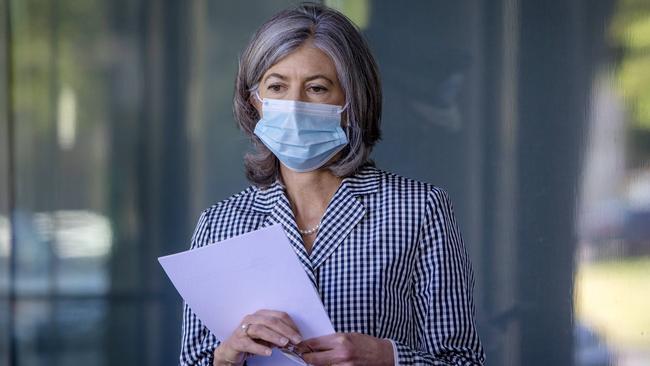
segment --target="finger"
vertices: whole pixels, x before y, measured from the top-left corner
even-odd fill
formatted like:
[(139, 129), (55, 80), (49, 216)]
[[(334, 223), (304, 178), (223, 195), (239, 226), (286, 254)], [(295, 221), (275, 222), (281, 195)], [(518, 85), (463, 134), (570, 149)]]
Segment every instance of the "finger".
[(280, 347), (284, 347), (289, 343), (289, 339), (281, 334), (271, 329), (264, 325), (260, 324), (251, 324), (248, 328), (246, 334), (251, 338), (258, 340), (262, 340), (271, 343)]
[(239, 363), (244, 361), (245, 355), (244, 353), (239, 351), (232, 347), (231, 343), (226, 343), (224, 342), (216, 349), (214, 355), (216, 360), (217, 356), (218, 358), (218, 353), (221, 353), (219, 359), (222, 359), (231, 363)]
[(271, 348), (258, 343), (251, 339), (247, 337), (239, 338), (234, 342), (233, 348), (237, 351), (244, 353), (248, 353), (263, 356), (270, 356), (272, 352)]
[(261, 339), (255, 339), (255, 342), (259, 344), (263, 345), (267, 347), (272, 348), (276, 346), (275, 344)]
[(257, 311), (257, 313), (261, 315), (265, 315), (277, 318), (284, 322), (284, 323), (295, 331), (295, 332), (299, 334), (299, 329), (291, 317), (286, 312), (264, 309)]
[(302, 340), (302, 338), (298, 332), (294, 329), (288, 325), (282, 320), (280, 318), (269, 315), (256, 314), (245, 317), (245, 322), (251, 324), (259, 324), (263, 325), (285, 337), (290, 339), (294, 344), (300, 343)]
[(318, 366), (323, 365), (339, 364), (344, 362), (349, 361), (349, 355), (341, 350), (326, 350), (328, 351), (317, 352), (303, 353), (302, 356), (303, 360), (310, 365)]
[(335, 333), (327, 335), (313, 338), (305, 340), (299, 345), (302, 349), (303, 347), (310, 351), (324, 351), (336, 348), (338, 346), (343, 343), (343, 339), (346, 335), (339, 333)]

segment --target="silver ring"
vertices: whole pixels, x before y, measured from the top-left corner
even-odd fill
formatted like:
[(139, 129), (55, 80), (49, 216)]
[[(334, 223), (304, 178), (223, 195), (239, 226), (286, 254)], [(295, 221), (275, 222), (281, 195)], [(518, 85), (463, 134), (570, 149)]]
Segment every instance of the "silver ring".
[(246, 324), (242, 324), (241, 327), (242, 330), (246, 336), (250, 336), (248, 334), (248, 330), (251, 325), (251, 323), (244, 323)]

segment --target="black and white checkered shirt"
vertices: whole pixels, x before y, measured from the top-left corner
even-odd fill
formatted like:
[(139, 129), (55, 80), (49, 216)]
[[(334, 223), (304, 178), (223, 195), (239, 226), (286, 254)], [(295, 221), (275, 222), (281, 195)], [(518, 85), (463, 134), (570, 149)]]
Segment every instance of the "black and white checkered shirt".
[[(484, 353), (474, 325), (473, 272), (446, 192), (433, 186), (398, 176), (367, 166), (353, 177), (345, 178), (329, 204), (310, 254), (306, 252), (283, 187), (277, 183), (264, 190), (252, 186), (240, 193), (215, 205), (202, 213), (190, 246), (196, 248), (278, 223), (282, 225), (306, 273), (318, 290), (325, 308), (337, 332), (357, 332), (392, 340), (399, 365), (483, 365)], [(212, 354), (219, 341), (203, 325), (186, 304), (184, 310), (182, 344), (180, 365), (212, 365)]]

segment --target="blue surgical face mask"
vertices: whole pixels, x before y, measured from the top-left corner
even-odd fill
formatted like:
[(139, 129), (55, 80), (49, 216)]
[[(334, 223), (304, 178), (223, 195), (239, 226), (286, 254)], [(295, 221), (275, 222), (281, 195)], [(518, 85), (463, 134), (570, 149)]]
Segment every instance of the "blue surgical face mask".
[(262, 102), (262, 117), (256, 126), (254, 132), (284, 165), (297, 172), (306, 172), (315, 170), (321, 167), (348, 144), (348, 139), (341, 126), (341, 114), (346, 107), (324, 104), (266, 98), (262, 100), (257, 92), (256, 97)]

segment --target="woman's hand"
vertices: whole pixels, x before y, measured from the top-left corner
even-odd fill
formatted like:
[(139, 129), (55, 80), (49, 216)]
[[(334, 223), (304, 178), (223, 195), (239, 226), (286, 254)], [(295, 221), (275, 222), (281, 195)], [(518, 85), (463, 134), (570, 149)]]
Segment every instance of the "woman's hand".
[(303, 351), (302, 356), (306, 363), (314, 366), (327, 365), (347, 366), (360, 365), (394, 365), (393, 345), (389, 340), (376, 338), (368, 335), (357, 333), (336, 333), (329, 335), (310, 339), (305, 341), (299, 345), (299, 349)]
[(288, 314), (283, 312), (270, 310), (259, 310), (253, 314), (247, 315), (241, 322), (241, 326), (233, 331), (232, 335), (215, 349), (214, 354), (214, 366), (230, 365), (241, 365), (245, 360), (247, 354), (270, 356), (274, 346), (283, 347), (291, 343), (296, 344), (300, 343), (302, 339), (297, 327)]

